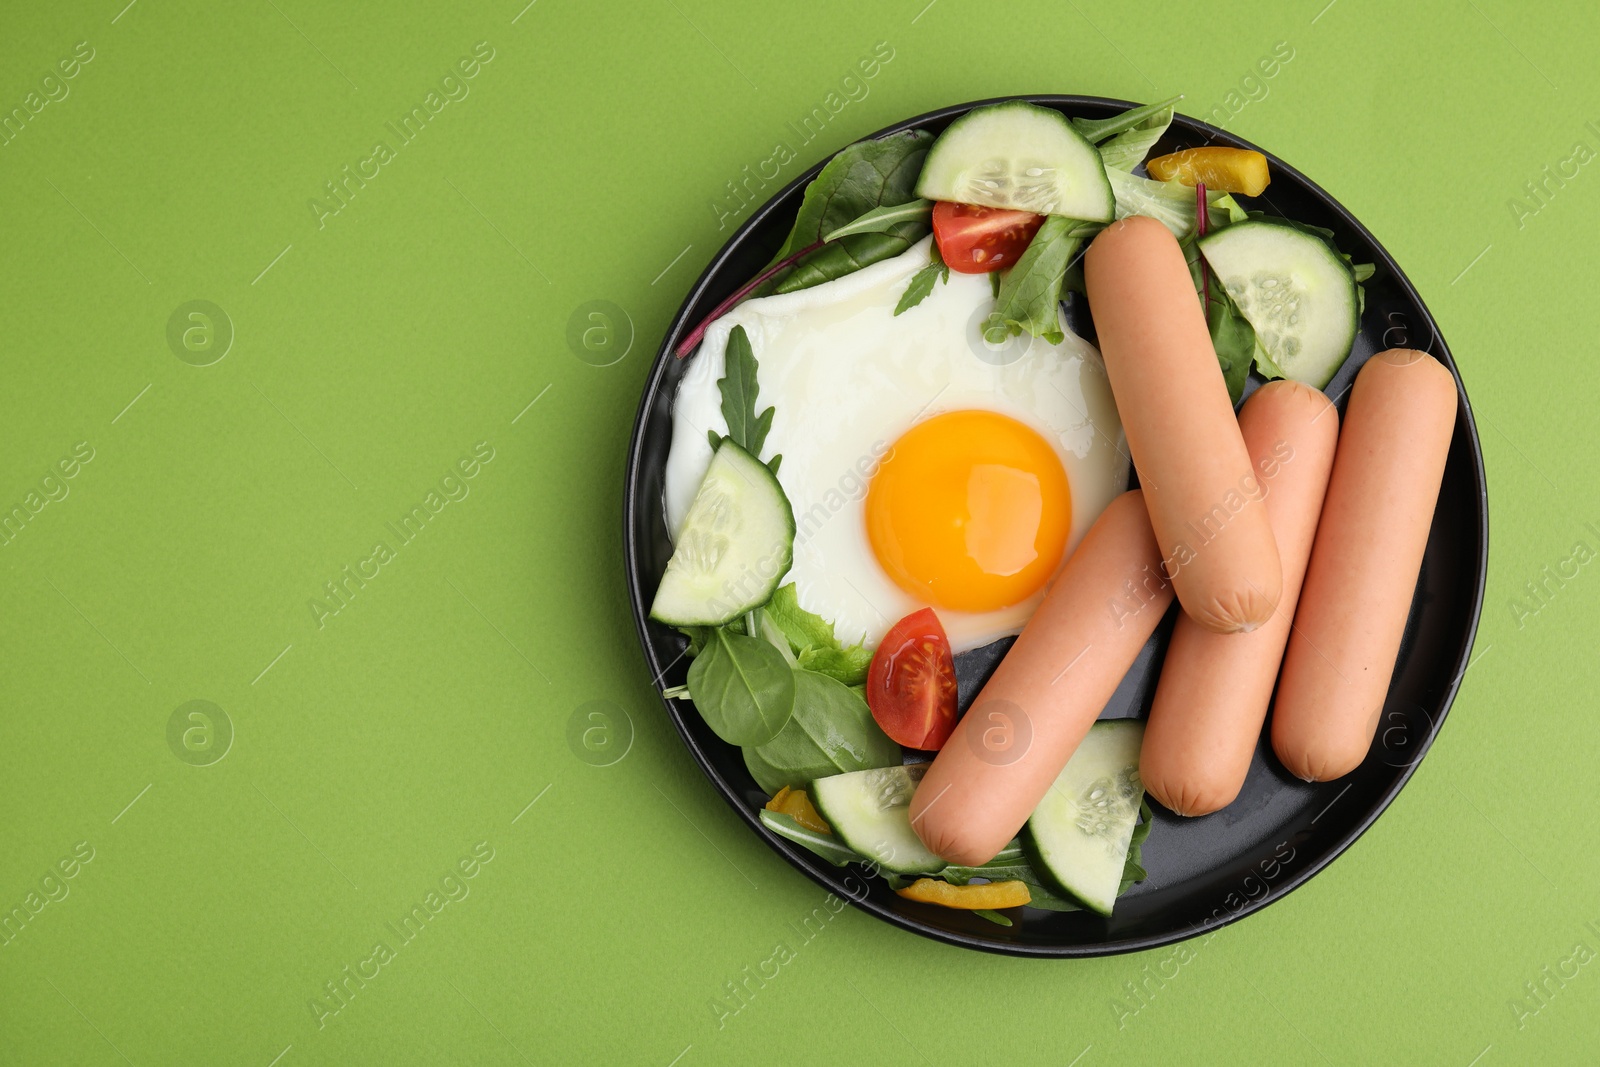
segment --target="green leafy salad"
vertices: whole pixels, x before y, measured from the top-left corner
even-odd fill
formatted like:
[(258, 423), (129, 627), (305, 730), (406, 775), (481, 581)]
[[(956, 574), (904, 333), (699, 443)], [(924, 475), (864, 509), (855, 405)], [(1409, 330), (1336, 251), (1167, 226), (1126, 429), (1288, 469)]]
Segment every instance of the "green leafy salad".
[[(955, 675), (949, 643), (929, 608), (902, 619), (875, 648), (840, 641), (831, 622), (804, 609), (789, 576), (797, 522), (779, 477), (783, 456), (764, 454), (775, 408), (760, 406), (759, 362), (744, 325), (729, 330), (718, 391), (727, 433), (710, 432), (711, 462), (681, 524), (650, 614), (688, 637), (688, 680), (663, 695), (692, 701), (713, 734), (740, 749), (754, 783), (772, 798), (759, 814), (766, 829), (836, 865), (861, 864), (908, 900), (970, 911), (1009, 927), (1009, 907), (1111, 912), (1115, 898), (1145, 876), (1139, 853), (1152, 822), (1137, 772), (1142, 723), (1124, 720), (1097, 722), (1013, 842), (981, 866), (952, 865), (926, 848), (906, 815), (927, 759), (941, 747), (957, 720)], [(1324, 387), (1351, 351), (1371, 267), (1352, 265), (1327, 231), (1246, 208), (1239, 199), (1260, 194), (1270, 179), (1265, 156), (1234, 148), (1198, 148), (1146, 159), (1173, 121), (1173, 99), (1097, 120), (1068, 119), (1054, 110), (1014, 101), (973, 109), (937, 136), (917, 130), (853, 144), (831, 158), (807, 188), (793, 227), (771, 262), (684, 339), (677, 355), (693, 352), (710, 324), (746, 298), (798, 292), (905, 254), (931, 234), (927, 264), (911, 275), (892, 312), (898, 317), (923, 303), (955, 273), (991, 275), (994, 302), (980, 330), (990, 344), (1023, 334), (1061, 345), (1066, 333), (1060, 304), (1070, 293), (1086, 300), (1080, 262), (1086, 243), (1113, 221), (1137, 214), (1157, 219), (1174, 234), (1187, 259), (1224, 380), (1237, 403), (1250, 372)]]

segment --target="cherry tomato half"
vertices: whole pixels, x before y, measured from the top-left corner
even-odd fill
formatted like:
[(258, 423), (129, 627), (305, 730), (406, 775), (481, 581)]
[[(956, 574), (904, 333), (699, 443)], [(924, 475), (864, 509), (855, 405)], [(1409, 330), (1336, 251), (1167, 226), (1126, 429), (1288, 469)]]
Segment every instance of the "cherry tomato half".
[(959, 273), (982, 274), (1012, 266), (1021, 256), (1044, 221), (1045, 216), (1023, 211), (978, 206), (941, 201), (936, 203), (932, 216), (933, 230), (941, 256), (950, 269)]
[(937, 750), (945, 743), (955, 726), (957, 706), (957, 685), (951, 648), (944, 630), (933, 610), (927, 607), (905, 617), (891, 628), (874, 654), (866, 682), (866, 699), (876, 722), (891, 739), (904, 746), (924, 750)]

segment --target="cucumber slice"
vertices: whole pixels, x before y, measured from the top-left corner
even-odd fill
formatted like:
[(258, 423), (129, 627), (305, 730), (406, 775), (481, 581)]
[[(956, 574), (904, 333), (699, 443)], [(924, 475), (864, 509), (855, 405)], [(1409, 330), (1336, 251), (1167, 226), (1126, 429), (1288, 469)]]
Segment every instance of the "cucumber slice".
[(812, 785), (812, 799), (819, 813), (840, 839), (854, 851), (873, 860), (887, 871), (903, 874), (923, 874), (941, 870), (946, 864), (924, 846), (909, 823), (908, 810), (911, 798), (926, 769), (925, 765), (908, 765), (857, 771), (816, 780)]
[(1041, 869), (1086, 906), (1103, 915), (1110, 915), (1123, 877), (1126, 858), (1142, 802), (1143, 788), (1138, 772), (1138, 760), (1144, 729), (1141, 722), (1122, 720), (1095, 723), (1030, 818), (1023, 833)]
[(952, 123), (929, 148), (916, 190), (919, 197), (1106, 222), (1113, 220), (1115, 202), (1100, 154), (1059, 112), (1022, 101), (976, 108)]
[(1262, 220), (1252, 220), (1230, 225), (1198, 241), (1199, 247), (1223, 286), (1255, 330), (1258, 342), (1286, 377), (1323, 389), (1348, 357), (1359, 326), (1359, 296), (1353, 272), (1338, 253), (1322, 238), (1285, 224)]
[(688, 512), (651, 609), (651, 617), (674, 626), (720, 626), (767, 602), (791, 566), (795, 523), (791, 506), (772, 470), (730, 440), (724, 439), (714, 456)]

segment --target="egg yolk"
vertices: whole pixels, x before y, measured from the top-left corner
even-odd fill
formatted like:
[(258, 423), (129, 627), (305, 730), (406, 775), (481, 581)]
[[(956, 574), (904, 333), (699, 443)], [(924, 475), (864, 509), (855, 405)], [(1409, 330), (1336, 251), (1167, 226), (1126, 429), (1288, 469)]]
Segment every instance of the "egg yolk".
[(1055, 572), (1062, 558), (1072, 521), (1069, 484), (1055, 449), (1034, 430), (1009, 417), (989, 411), (967, 410), (940, 414), (916, 425), (897, 440), (871, 481), (864, 508), (869, 537), (876, 559), (898, 586), (925, 603), (963, 612), (986, 612), (1018, 603), (1042, 588)]

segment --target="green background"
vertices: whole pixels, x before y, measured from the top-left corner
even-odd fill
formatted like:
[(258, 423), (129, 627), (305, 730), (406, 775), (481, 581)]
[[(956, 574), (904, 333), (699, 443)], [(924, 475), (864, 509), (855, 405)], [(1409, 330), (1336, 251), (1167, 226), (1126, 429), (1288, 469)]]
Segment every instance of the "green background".
[[(0, 548), (0, 911), (42, 905), (0, 949), (0, 1062), (22, 1064), (560, 1062), (667, 1064), (944, 1060), (1057, 1065), (1117, 1062), (1592, 1062), (1600, 984), (1593, 674), (1600, 577), (1547, 578), (1596, 533), (1593, 235), (1600, 216), (1600, 85), (1591, 50), (1600, 18), (1560, 2), (1128, 4), (826, 3), (370, 4), (358, 11), (293, 0), (214, 6), (105, 2), (10, 6), (0, 18), (0, 114), (23, 106), (25, 123), (0, 150), (4, 331), (0, 346), (0, 506), (28, 517)], [(628, 431), (651, 355), (686, 288), (747, 211), (726, 190), (785, 141), (796, 154), (762, 198), (831, 150), (903, 117), (955, 102), (1018, 91), (1167, 96), (1288, 158), (1360, 216), (1410, 274), (1448, 336), (1479, 417), (1494, 503), (1491, 571), (1475, 661), (1440, 740), (1388, 814), (1330, 869), (1280, 903), (1189, 948), (1075, 963), (990, 957), (924, 941), (848, 908), (806, 941), (794, 931), (824, 896), (749, 833), (701, 776), (659, 709), (629, 619), (621, 561), (621, 479)], [(448, 903), (335, 1013), (310, 1006), (408, 912), (432, 890)], [(387, 131), (481, 41), (493, 55), (409, 144)], [(404, 545), (388, 530), (482, 442), (491, 459)], [(783, 941), (795, 948), (776, 978), (720, 1021), (712, 1000)], [(334, 216), (308, 206), (382, 139), (396, 151)], [(218, 362), (221, 332), (168, 343), (168, 319), (194, 299), (220, 306), (235, 336)], [(382, 541), (394, 552), (335, 615), (307, 606)], [(569, 321), (593, 300), (625, 311), (592, 352), (568, 344)], [(85, 40), (94, 55), (47, 105), (40, 80)], [(837, 90), (844, 104), (810, 144), (787, 128)], [(878, 44), (893, 55), (848, 98), (841, 82)], [(1123, 987), (1152, 972), (1168, 978), (1136, 1013)], [(70, 478), (41, 482), (82, 441), (94, 454)], [(1532, 201), (1523, 186), (1569, 160), (1568, 177)], [(1268, 80), (1249, 77), (1280, 43), (1294, 54)], [(191, 699), (214, 703), (208, 719), (172, 718)], [(476, 847), (491, 860), (439, 886)]]

